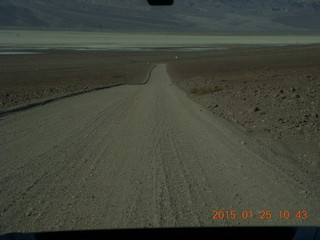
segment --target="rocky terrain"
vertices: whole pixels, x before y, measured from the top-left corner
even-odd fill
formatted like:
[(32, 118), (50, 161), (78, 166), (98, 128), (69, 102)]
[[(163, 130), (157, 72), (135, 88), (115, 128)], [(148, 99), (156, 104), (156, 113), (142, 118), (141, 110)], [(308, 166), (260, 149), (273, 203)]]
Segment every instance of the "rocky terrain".
[(279, 145), (284, 145), (289, 151), (281, 153), (294, 158), (292, 160), (311, 171), (318, 171), (320, 166), (320, 53), (320, 47), (316, 46), (299, 46), (238, 49), (230, 50), (224, 55), (215, 55), (207, 61), (200, 60), (196, 61), (180, 61), (170, 65), (170, 72), (177, 86), (181, 88), (193, 99), (199, 102), (216, 114), (244, 127), (248, 132), (263, 142), (268, 141), (274, 146), (276, 152)]
[[(0, 93), (0, 113), (23, 106), (36, 103), (40, 103), (48, 100), (93, 90), (99, 88), (123, 84), (140, 84), (144, 82), (149, 72), (153, 65), (159, 62), (164, 62), (168, 63), (176, 60), (174, 57), (178, 55), (184, 59), (194, 59), (194, 56), (188, 52), (164, 51), (119, 51), (97, 50), (86, 51), (72, 50), (54, 50), (26, 49), (26, 53), (38, 53), (36, 54), (3, 54), (9, 50), (0, 51)], [(213, 55), (209, 52), (203, 52), (196, 57), (203, 60)], [(11, 49), (9, 53), (21, 52), (22, 50)]]
[[(5, 110), (19, 105), (112, 84), (136, 84), (83, 94), (15, 113), (0, 114), (1, 139), (0, 143), (1, 163), (0, 233), (62, 231), (94, 229), (207, 226), (319, 226), (320, 114), (320, 45), (270, 46), (239, 46), (231, 45), (222, 50), (198, 51), (150, 51), (142, 52), (40, 50), (41, 54), (16, 55), (0, 55), (1, 108)], [(213, 211), (233, 209), (240, 216), (243, 210), (253, 212), (253, 219), (213, 219)], [(276, 214), (283, 210), (290, 212), (292, 217), (287, 220)], [(258, 217), (266, 211), (272, 212), (272, 219)], [(300, 219), (296, 214), (304, 209), (308, 218)], [(147, 85), (136, 86), (148, 79)]]
[(161, 62), (167, 63), (169, 73), (175, 84), (186, 92), (189, 97), (205, 106), (211, 111), (243, 127), (251, 134), (262, 142), (268, 141), (278, 152), (278, 146), (283, 145), (289, 150), (280, 154), (291, 157), (294, 161), (310, 171), (318, 171), (320, 164), (320, 60), (320, 45), (299, 45), (283, 47), (232, 47), (227, 50), (219, 51), (179, 52), (138, 52), (68, 51), (45, 51), (41, 54), (35, 55), (0, 55), (1, 70), (0, 75), (0, 108), (2, 112), (23, 105), (40, 102), (49, 99), (117, 84), (138, 84), (144, 81), (152, 65)]

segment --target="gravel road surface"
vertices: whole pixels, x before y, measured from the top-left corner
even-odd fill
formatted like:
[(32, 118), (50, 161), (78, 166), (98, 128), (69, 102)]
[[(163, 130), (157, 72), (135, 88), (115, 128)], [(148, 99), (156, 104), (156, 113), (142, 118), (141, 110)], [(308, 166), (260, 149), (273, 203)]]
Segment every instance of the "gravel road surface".
[[(241, 128), (211, 113), (188, 98), (184, 92), (173, 86), (167, 72), (165, 64), (159, 64), (153, 69), (148, 83), (143, 85), (127, 85), (83, 94), (4, 116), (0, 118), (0, 233), (88, 229), (159, 227), (213, 226), (294, 225), (320, 225), (319, 187), (287, 159), (276, 155), (265, 146), (260, 145)], [(278, 211), (289, 211), (291, 216), (287, 219), (281, 218)], [(224, 211), (224, 216), (217, 217), (213, 211)]]

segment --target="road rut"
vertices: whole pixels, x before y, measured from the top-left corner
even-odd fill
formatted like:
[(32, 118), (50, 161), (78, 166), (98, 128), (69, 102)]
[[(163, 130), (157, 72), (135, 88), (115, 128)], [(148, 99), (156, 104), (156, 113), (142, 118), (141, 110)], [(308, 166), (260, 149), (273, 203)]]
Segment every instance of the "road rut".
[[(296, 225), (320, 225), (319, 188), (285, 158), (274, 153), (265, 146), (260, 145), (246, 134), (244, 129), (214, 115), (191, 100), (180, 90), (173, 85), (167, 73), (165, 64), (158, 64), (152, 71), (149, 82), (145, 85), (123, 86), (97, 91), (61, 100), (39, 107), (1, 117), (0, 122), (0, 164), (0, 233), (21, 231), (26, 232), (61, 230), (160, 227), (217, 226)], [(235, 211), (237, 217), (233, 219), (225, 213), (223, 219), (212, 219), (214, 215), (213, 211)], [(291, 211), (290, 219), (280, 218), (278, 211)], [(308, 218), (304, 219), (296, 217), (297, 211), (307, 211)], [(262, 215), (269, 210), (273, 217)], [(248, 217), (243, 216), (244, 211), (250, 212)]]

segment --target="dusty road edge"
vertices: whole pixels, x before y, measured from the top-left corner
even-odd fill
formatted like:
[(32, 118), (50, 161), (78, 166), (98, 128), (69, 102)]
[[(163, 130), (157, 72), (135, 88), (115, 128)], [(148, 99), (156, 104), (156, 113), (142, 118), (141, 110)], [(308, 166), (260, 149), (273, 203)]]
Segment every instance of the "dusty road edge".
[(126, 85), (143, 85), (148, 83), (150, 79), (152, 71), (158, 65), (154, 64), (148, 71), (147, 76), (144, 82), (137, 84), (121, 84), (123, 83), (116, 84), (100, 87), (94, 88), (87, 90), (76, 92), (61, 96), (52, 98), (37, 102), (19, 106), (15, 107), (2, 111), (0, 111), (0, 117), (14, 113), (30, 109), (35, 107), (42, 106), (49, 103), (67, 98), (76, 96), (84, 94), (95, 91), (104, 90), (110, 88)]

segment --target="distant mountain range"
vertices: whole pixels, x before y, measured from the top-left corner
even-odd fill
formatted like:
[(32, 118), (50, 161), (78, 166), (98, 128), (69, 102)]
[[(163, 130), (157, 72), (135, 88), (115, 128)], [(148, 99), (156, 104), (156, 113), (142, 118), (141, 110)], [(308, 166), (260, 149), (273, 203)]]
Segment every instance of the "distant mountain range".
[(149, 6), (146, 0), (1, 0), (0, 5), (0, 27), (5, 28), (15, 27), (24, 28), (58, 29), (93, 30), (104, 30), (149, 31), (156, 32), (160, 31), (171, 32), (245, 33), (311, 33), (315, 32), (320, 33), (320, 0), (175, 0), (174, 6), (162, 7)]

